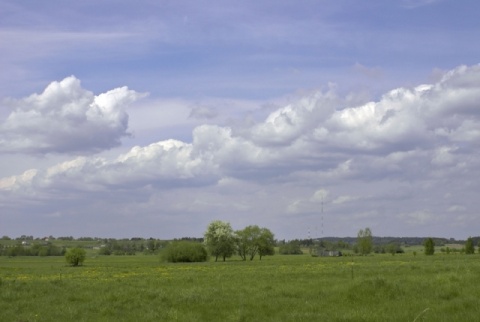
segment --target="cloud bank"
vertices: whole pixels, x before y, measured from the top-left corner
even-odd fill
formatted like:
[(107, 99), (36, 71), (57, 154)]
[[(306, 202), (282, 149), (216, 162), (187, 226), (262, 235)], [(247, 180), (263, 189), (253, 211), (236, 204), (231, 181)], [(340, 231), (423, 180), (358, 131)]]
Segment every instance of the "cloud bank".
[(33, 94), (28, 97), (18, 100), (10, 99), (3, 103), (12, 109), (8, 116), (0, 124), (0, 153), (29, 153), (33, 154), (54, 153), (94, 153), (120, 145), (120, 139), (128, 135), (128, 115), (125, 110), (128, 105), (144, 95), (124, 87), (114, 89), (100, 95), (96, 95), (82, 88), (79, 80), (72, 75), (59, 82), (53, 82), (40, 94)]
[[(320, 204), (323, 200), (329, 209), (331, 226), (346, 234), (353, 231), (341, 228), (351, 224), (354, 232), (365, 225), (380, 227), (388, 234), (390, 226), (417, 234), (451, 224), (458, 232), (467, 229), (469, 220), (473, 219), (479, 205), (474, 195), (480, 187), (476, 179), (480, 174), (480, 65), (458, 67), (448, 72), (436, 83), (392, 90), (374, 101), (359, 105), (350, 105), (353, 101), (338, 95), (334, 88), (314, 93), (273, 112), (262, 122), (222, 126), (211, 124), (200, 125), (193, 130), (191, 143), (171, 139), (133, 148), (115, 158), (84, 156), (43, 169), (32, 169), (18, 175), (0, 179), (0, 201), (11, 209), (26, 207), (23, 201), (32, 199), (38, 204), (64, 203), (66, 197), (80, 203), (87, 200), (96, 207), (94, 211), (99, 218), (110, 218), (130, 212), (150, 218), (160, 218), (167, 228), (169, 215), (179, 219), (185, 214), (193, 214), (189, 233), (199, 235), (203, 230), (194, 228), (229, 212), (238, 223), (246, 212), (285, 233), (302, 220), (310, 221), (318, 215)], [(92, 151), (115, 146), (126, 133), (128, 116), (122, 107), (141, 96), (125, 88), (118, 89), (96, 96), (81, 89), (78, 80), (71, 77), (59, 83), (52, 83), (43, 94), (23, 99), (2, 125), (2, 146), (4, 150), (26, 153), (45, 151), (49, 152)], [(33, 139), (25, 135), (34, 131), (41, 132)], [(96, 141), (90, 134), (102, 135), (103, 140)]]

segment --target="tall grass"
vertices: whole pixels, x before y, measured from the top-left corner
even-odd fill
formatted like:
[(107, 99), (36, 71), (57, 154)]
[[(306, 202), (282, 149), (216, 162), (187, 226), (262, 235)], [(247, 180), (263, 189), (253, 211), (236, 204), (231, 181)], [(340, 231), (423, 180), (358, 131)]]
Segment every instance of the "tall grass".
[(430, 256), (405, 254), (396, 256), (382, 255), (359, 257), (324, 258), (305, 255), (291, 256), (277, 255), (254, 261), (244, 262), (234, 258), (226, 262), (175, 264), (162, 263), (158, 256), (100, 256), (87, 258), (83, 267), (67, 267), (63, 258), (47, 257), (0, 258), (0, 321), (415, 321), (476, 321), (480, 315), (480, 292), (478, 274), (480, 270), (480, 256), (438, 255)]

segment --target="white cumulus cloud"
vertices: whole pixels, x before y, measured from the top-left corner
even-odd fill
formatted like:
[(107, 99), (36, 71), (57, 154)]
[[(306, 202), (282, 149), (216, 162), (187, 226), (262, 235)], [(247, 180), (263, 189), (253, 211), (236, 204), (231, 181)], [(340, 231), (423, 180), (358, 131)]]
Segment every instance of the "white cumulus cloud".
[(125, 87), (117, 88), (101, 94), (96, 95), (82, 88), (79, 80), (72, 75), (59, 82), (51, 82), (41, 94), (34, 94), (22, 99), (10, 99), (3, 102), (12, 109), (5, 119), (0, 121), (0, 152), (17, 153), (29, 153), (33, 154), (50, 153), (96, 152), (118, 146), (121, 138), (128, 135), (128, 115), (125, 109), (128, 105), (145, 95), (136, 92)]
[[(172, 139), (162, 140), (143, 146), (136, 146), (121, 155), (109, 156), (84, 156), (65, 161), (46, 168), (31, 169), (21, 174), (0, 179), (0, 204), (14, 210), (16, 205), (26, 211), (28, 199), (36, 206), (45, 202), (44, 213), (62, 213), (62, 219), (75, 212), (70, 203), (84, 204), (88, 200), (90, 209), (101, 214), (110, 213), (111, 219), (119, 213), (165, 213), (176, 217), (186, 212), (198, 221), (203, 214), (219, 215), (226, 212), (241, 223), (244, 215), (279, 222), (296, 222), (303, 225), (304, 220), (318, 223), (322, 199), (325, 207), (325, 224), (340, 229), (347, 227), (383, 227), (385, 234), (401, 231), (416, 233), (430, 224), (440, 230), (450, 218), (446, 215), (470, 216), (479, 206), (475, 193), (479, 190), (480, 161), (477, 124), (480, 120), (480, 106), (471, 102), (480, 101), (480, 66), (461, 66), (447, 73), (437, 83), (392, 90), (374, 101), (359, 105), (351, 105), (332, 90), (312, 94), (273, 112), (261, 122), (238, 122), (233, 126), (202, 124), (193, 129), (191, 142)], [(21, 101), (34, 101), (37, 109), (16, 107), (15, 112), (26, 121), (22, 126), (11, 115), (2, 125), (3, 134), (8, 126), (21, 134), (36, 128), (28, 122), (71, 122), (84, 130), (100, 123), (119, 137), (125, 134), (123, 106), (140, 95), (125, 89), (119, 89), (96, 96), (79, 88), (77, 80), (72, 78), (62, 85), (58, 82), (44, 93)], [(61, 131), (70, 143), (79, 140), (75, 129), (63, 128), (59, 126), (53, 131)], [(56, 97), (58, 109), (49, 108)], [(86, 144), (89, 152), (97, 146)], [(457, 219), (459, 233), (463, 223)], [(45, 121), (35, 114), (45, 115)], [(395, 219), (395, 228), (390, 224)]]

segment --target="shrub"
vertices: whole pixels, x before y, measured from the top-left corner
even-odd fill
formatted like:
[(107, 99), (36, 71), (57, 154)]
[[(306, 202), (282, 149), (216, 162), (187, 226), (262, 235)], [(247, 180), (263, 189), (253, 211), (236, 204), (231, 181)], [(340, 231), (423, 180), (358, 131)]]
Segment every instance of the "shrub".
[(302, 252), (299, 241), (291, 241), (289, 242), (284, 244), (279, 247), (279, 253), (285, 255), (298, 255), (303, 254), (303, 250)]
[(424, 241), (425, 255), (433, 255), (435, 251), (435, 243), (433, 239), (431, 238), (429, 238)]
[(475, 250), (474, 248), (473, 239), (470, 237), (469, 237), (466, 242), (465, 247), (465, 253), (468, 254), (474, 254)]
[(68, 263), (72, 266), (77, 266), (81, 265), (84, 261), (86, 257), (86, 252), (84, 249), (80, 248), (70, 248), (65, 254), (65, 258), (67, 262)]
[(203, 245), (199, 243), (195, 242), (183, 241), (178, 241), (171, 243), (163, 250), (162, 254), (162, 258), (166, 261), (175, 263), (178, 262), (202, 262), (207, 261), (208, 257), (207, 251)]
[(99, 255), (111, 255), (111, 253), (112, 253), (110, 249), (106, 247), (101, 247), (98, 252)]

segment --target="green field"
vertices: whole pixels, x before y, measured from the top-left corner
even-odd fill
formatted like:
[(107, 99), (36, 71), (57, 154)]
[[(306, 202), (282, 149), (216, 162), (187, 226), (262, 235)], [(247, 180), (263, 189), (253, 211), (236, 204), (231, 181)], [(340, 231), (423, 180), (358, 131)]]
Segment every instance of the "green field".
[(430, 256), (407, 253), (394, 255), (350, 256), (334, 258), (312, 257), (308, 255), (286, 256), (277, 255), (244, 262), (234, 258), (226, 262), (213, 262), (189, 264), (170, 264), (160, 262), (159, 256), (138, 255), (134, 256), (97, 256), (90, 254), (82, 267), (67, 267), (63, 257), (0, 257), (0, 321), (7, 321), (478, 321), (480, 316), (480, 255), (453, 255), (437, 254)]

